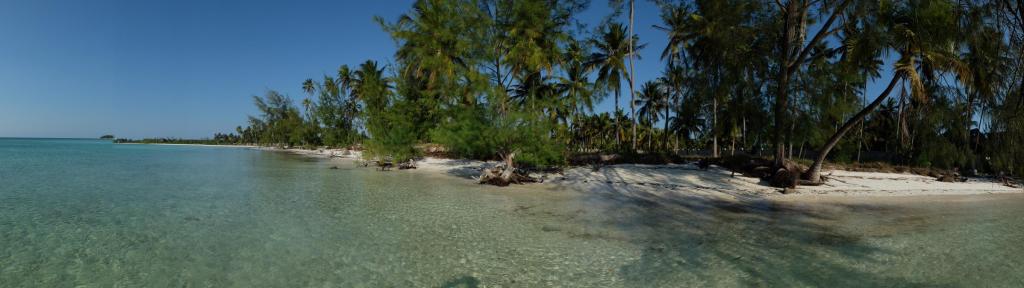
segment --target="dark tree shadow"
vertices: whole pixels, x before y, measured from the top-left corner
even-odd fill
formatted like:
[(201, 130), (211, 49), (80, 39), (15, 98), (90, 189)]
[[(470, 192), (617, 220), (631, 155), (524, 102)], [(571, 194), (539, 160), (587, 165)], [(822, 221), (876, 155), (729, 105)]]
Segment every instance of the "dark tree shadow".
[(480, 286), (480, 282), (477, 278), (470, 276), (461, 276), (463, 277), (456, 278), (448, 281), (444, 283), (438, 287), (445, 288), (476, 288)]
[[(608, 185), (608, 189), (594, 189), (584, 195), (608, 205), (605, 212), (614, 215), (611, 225), (626, 232), (628, 241), (643, 248), (640, 258), (621, 267), (618, 272), (630, 287), (698, 286), (768, 286), (773, 287), (818, 286), (840, 287), (915, 286), (941, 287), (951, 285), (943, 283), (916, 283), (910, 280), (879, 275), (864, 267), (891, 265), (876, 260), (894, 252), (870, 243), (865, 237), (886, 237), (886, 235), (869, 235), (841, 228), (842, 214), (869, 213), (878, 217), (898, 218), (901, 212), (896, 206), (856, 204), (823, 204), (805, 205), (780, 203), (757, 196), (738, 196), (736, 200), (688, 194), (684, 191), (659, 191), (655, 189), (638, 189), (630, 185)], [(679, 283), (686, 279), (700, 281), (693, 283)]]

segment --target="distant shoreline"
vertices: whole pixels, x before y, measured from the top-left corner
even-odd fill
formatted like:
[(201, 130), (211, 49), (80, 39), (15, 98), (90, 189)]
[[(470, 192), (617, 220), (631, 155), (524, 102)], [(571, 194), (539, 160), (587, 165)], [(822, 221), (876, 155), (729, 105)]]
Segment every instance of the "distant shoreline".
[(214, 147), (237, 148), (261, 148), (261, 146), (250, 145), (230, 144), (199, 144), (177, 143), (113, 143), (119, 145), (157, 145), (180, 146), (191, 146)]

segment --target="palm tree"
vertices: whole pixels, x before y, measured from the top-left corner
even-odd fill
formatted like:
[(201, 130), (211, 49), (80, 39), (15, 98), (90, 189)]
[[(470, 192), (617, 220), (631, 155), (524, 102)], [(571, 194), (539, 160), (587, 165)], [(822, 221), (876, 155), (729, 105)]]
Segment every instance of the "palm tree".
[(629, 85), (631, 100), (630, 102), (631, 106), (631, 117), (633, 118), (632, 129), (632, 150), (636, 152), (637, 146), (636, 132), (637, 124), (636, 109), (635, 105), (636, 97), (634, 85), (635, 81), (634, 64), (634, 58), (636, 58), (635, 43), (637, 37), (634, 32), (634, 12), (635, 0), (629, 0), (629, 36), (629, 51), (628, 55), (629, 59)]
[(963, 138), (964, 149), (970, 150), (970, 133), (973, 120), (973, 115), (976, 105), (984, 105), (995, 101), (997, 89), (996, 85), (1003, 82), (1004, 72), (1008, 70), (1007, 63), (1001, 53), (1007, 49), (1002, 40), (1003, 34), (999, 29), (986, 22), (985, 8), (973, 5), (969, 5), (963, 13), (965, 19), (961, 25), (962, 36), (965, 40), (964, 51), (960, 56), (965, 65), (971, 72), (971, 77), (964, 79), (964, 84), (967, 96), (965, 104)]
[[(653, 133), (654, 129), (653, 126), (660, 118), (659, 112), (668, 106), (665, 100), (667, 96), (660, 82), (654, 81), (648, 81), (643, 84), (638, 98), (635, 102), (640, 106), (637, 114), (639, 119), (645, 119), (648, 127), (644, 127)], [(650, 134), (648, 139), (648, 149), (652, 148), (653, 140)]]
[(668, 149), (668, 144), (670, 111), (671, 107), (679, 103), (679, 98), (682, 92), (682, 87), (686, 77), (684, 68), (679, 65), (670, 64), (663, 72), (663, 76), (659, 78), (660, 83), (666, 90), (664, 101), (664, 107), (663, 140), (664, 148)]
[(306, 116), (310, 122), (314, 122), (315, 124), (315, 118), (313, 118), (315, 106), (314, 102), (309, 98), (304, 98), (302, 102), (303, 108), (304, 106)]
[[(852, 19), (848, 19), (842, 28), (843, 34), (841, 40), (842, 45), (840, 49), (843, 54), (843, 60), (852, 62), (854, 67), (862, 74), (863, 86), (862, 92), (866, 91), (869, 82), (880, 77), (880, 69), (883, 64), (882, 57), (887, 50), (882, 49), (885, 35), (882, 25), (875, 25), (876, 17), (869, 12), (876, 9), (877, 4), (869, 1), (854, 3), (852, 8), (855, 16), (860, 16)], [(865, 121), (862, 121), (860, 127), (856, 161), (860, 162), (864, 137)], [(861, 93), (861, 108), (866, 105), (866, 93)]]
[(910, 1), (879, 7), (879, 21), (887, 29), (886, 34), (891, 37), (884, 47), (892, 50), (900, 56), (894, 64), (892, 78), (884, 91), (872, 102), (844, 123), (824, 144), (810, 168), (805, 172), (804, 179), (814, 183), (821, 183), (820, 172), (822, 165), (830, 151), (834, 148), (846, 133), (884, 102), (896, 86), (902, 81), (908, 82), (911, 89), (911, 96), (926, 102), (927, 91), (921, 74), (917, 69), (940, 69), (951, 71), (961, 79), (970, 78), (970, 71), (958, 60), (954, 51), (956, 37), (947, 32), (956, 30), (955, 5), (948, 1), (925, 1)]
[(685, 52), (685, 44), (691, 40), (694, 34), (688, 29), (690, 28), (687, 24), (691, 14), (684, 6), (669, 6), (667, 12), (663, 12), (662, 19), (664, 26), (660, 25), (651, 25), (656, 29), (663, 31), (667, 34), (668, 41), (660, 56), (661, 59), (666, 61), (668, 65), (673, 65), (682, 57)]
[[(369, 60), (360, 65), (359, 69), (351, 74), (351, 88), (353, 97), (367, 102), (369, 97), (384, 96), (383, 94), (379, 95), (372, 95), (373, 92), (381, 92), (379, 91), (372, 91), (387, 87), (387, 80), (384, 76), (384, 68), (378, 68), (377, 62)], [(387, 100), (385, 99), (369, 99), (369, 101), (382, 100)]]
[(310, 95), (313, 95), (317, 88), (317, 84), (310, 78), (310, 79), (305, 80), (302, 85), (302, 87), (303, 91)]
[(666, 32), (668, 38), (668, 42), (661, 55), (661, 59), (667, 61), (667, 66), (660, 80), (663, 86), (668, 90), (666, 102), (670, 104), (665, 106), (665, 120), (663, 130), (663, 143), (668, 149), (669, 125), (669, 112), (672, 103), (677, 103), (678, 96), (681, 92), (683, 83), (686, 77), (682, 59), (686, 50), (684, 46), (696, 36), (688, 24), (692, 14), (683, 6), (670, 6), (668, 12), (662, 14), (662, 19), (666, 26), (653, 25), (655, 28)]
[[(629, 69), (627, 77), (630, 95), (630, 106), (631, 110), (630, 115), (632, 124), (631, 131), (631, 149), (636, 152), (637, 144), (637, 122), (635, 102), (636, 102), (634, 66), (634, 59), (636, 55), (635, 42), (637, 42), (634, 30), (635, 19), (634, 14), (635, 4), (635, 0), (629, 0), (628, 3), (628, 37), (627, 42), (628, 49), (627, 53)], [(623, 5), (626, 4), (623, 0), (611, 0), (610, 3), (616, 10), (616, 16), (621, 10)]]
[(740, 80), (744, 71), (751, 63), (751, 58), (746, 56), (757, 35), (752, 26), (752, 19), (756, 19), (757, 5), (750, 1), (734, 0), (724, 1), (698, 1), (695, 12), (689, 13), (682, 8), (675, 8), (667, 17), (666, 23), (670, 26), (661, 28), (669, 34), (669, 45), (663, 53), (666, 57), (684, 61), (683, 67), (689, 66), (700, 72), (691, 74), (694, 82), (700, 84), (693, 87), (693, 96), (700, 99), (706, 104), (710, 120), (710, 135), (712, 156), (717, 158), (719, 154), (718, 140), (720, 132), (719, 117), (719, 105), (729, 93), (733, 92), (736, 82)]
[[(565, 107), (573, 115), (578, 115), (584, 111), (592, 111), (596, 100), (589, 78), (589, 68), (583, 60), (581, 55), (582, 48), (575, 42), (571, 42), (562, 65), (564, 71), (563, 76), (559, 77), (556, 90), (561, 92), (562, 96), (560, 100), (561, 106)], [(570, 121), (566, 121), (567, 126)], [(572, 117), (566, 117), (567, 120)]]
[[(560, 94), (558, 90), (559, 86), (551, 81), (553, 77), (544, 74), (540, 72), (524, 73), (521, 78), (516, 76), (517, 83), (512, 86), (510, 100), (512, 100), (522, 107), (530, 107), (532, 110), (537, 107), (539, 102), (552, 99), (555, 95)], [(558, 118), (566, 115), (558, 115), (558, 111), (552, 111), (553, 117)], [(560, 106), (555, 108), (559, 111)]]
[[(597, 73), (596, 84), (605, 91), (609, 91), (614, 93), (615, 112), (619, 113), (619, 98), (621, 95), (621, 82), (623, 78), (629, 81), (630, 77), (625, 65), (626, 58), (636, 54), (636, 50), (642, 49), (645, 45), (641, 45), (637, 47), (630, 47), (630, 43), (635, 43), (638, 37), (634, 36), (632, 40), (627, 40), (626, 29), (621, 23), (610, 23), (604, 26), (597, 39), (591, 39), (592, 44), (596, 50), (591, 56), (587, 66), (594, 67)], [(615, 134), (616, 143), (621, 143), (621, 135)], [(617, 131), (620, 124), (617, 118), (615, 124)]]
[[(467, 12), (477, 11), (475, 4), (464, 1), (440, 1), (420, 0), (415, 2), (411, 13), (401, 15), (395, 23), (388, 23), (378, 16), (375, 20), (396, 40), (402, 42), (395, 54), (396, 61), (403, 64), (398, 74), (408, 74), (417, 79), (423, 79), (425, 83), (424, 93), (431, 96), (446, 97), (448, 102), (459, 102), (461, 95), (452, 91), (441, 91), (448, 89), (460, 78), (460, 74), (472, 74), (475, 70), (466, 68), (473, 67), (472, 58), (468, 50), (473, 46), (474, 34), (468, 31), (472, 25), (479, 25), (477, 15), (468, 15)], [(344, 78), (338, 75), (344, 82)]]
[(818, 32), (805, 44), (801, 43), (806, 33), (806, 14), (812, 5), (805, 5), (807, 1), (790, 0), (785, 3), (775, 1), (779, 6), (778, 10), (782, 17), (783, 21), (780, 45), (779, 62), (781, 66), (778, 71), (774, 109), (775, 127), (774, 139), (775, 153), (775, 166), (782, 166), (786, 157), (784, 137), (787, 133), (786, 116), (790, 108), (788, 101), (791, 77), (805, 64), (805, 60), (832, 30), (831, 26), (853, 0), (841, 0), (833, 9), (826, 21), (818, 27)]
[(675, 131), (677, 139), (682, 136), (684, 142), (691, 140), (691, 137), (695, 137), (704, 133), (704, 128), (707, 122), (703, 115), (699, 113), (700, 107), (699, 98), (695, 97), (686, 97), (681, 99), (681, 105), (675, 105), (675, 112), (670, 119), (670, 130)]

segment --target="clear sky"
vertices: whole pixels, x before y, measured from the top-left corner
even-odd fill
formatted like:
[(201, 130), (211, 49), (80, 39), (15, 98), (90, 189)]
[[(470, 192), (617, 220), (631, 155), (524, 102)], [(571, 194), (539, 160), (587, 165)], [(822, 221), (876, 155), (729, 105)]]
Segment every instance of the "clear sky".
[[(388, 63), (395, 50), (395, 44), (371, 18), (376, 15), (392, 20), (410, 9), (412, 0), (364, 1), (216, 1), (194, 0), (156, 1), (71, 0), (65, 1), (41, 0), (24, 1), (0, 0), (0, 137), (95, 137), (108, 133), (131, 138), (153, 137), (208, 138), (215, 132), (232, 132), (235, 126), (245, 124), (246, 116), (256, 113), (251, 97), (272, 89), (280, 91), (298, 101), (306, 96), (300, 89), (302, 80), (334, 73), (340, 64), (356, 65), (368, 59)], [(660, 23), (657, 8), (649, 1), (637, 1), (637, 34), (648, 47), (641, 51), (643, 59), (637, 63), (637, 83), (657, 77), (663, 67), (658, 57), (665, 44), (664, 34), (650, 26)], [(593, 27), (611, 12), (606, 1), (594, 1), (580, 18)], [(613, 106), (610, 97), (596, 109), (609, 112)], [(620, 103), (628, 106), (628, 97)]]

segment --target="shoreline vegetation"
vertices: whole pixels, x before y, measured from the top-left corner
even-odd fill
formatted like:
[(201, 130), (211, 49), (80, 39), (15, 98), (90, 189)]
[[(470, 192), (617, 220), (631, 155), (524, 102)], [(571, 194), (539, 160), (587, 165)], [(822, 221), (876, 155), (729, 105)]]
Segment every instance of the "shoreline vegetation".
[[(585, 1), (418, 1), (398, 19), (373, 19), (396, 43), (397, 51), (392, 59), (368, 60), (355, 66), (341, 65), (335, 73), (298, 82), (305, 94), (298, 105), (288, 96), (273, 90), (252, 98), (259, 113), (229, 134), (218, 133), (208, 140), (162, 139), (120, 140), (116, 143), (237, 144), (279, 147), (347, 147), (384, 168), (406, 166), (436, 156), (498, 164), (476, 171), (480, 182), (501, 186), (544, 180), (530, 175), (535, 171), (575, 171), (590, 166), (591, 174), (624, 172), (623, 180), (579, 177), (612, 185), (642, 177), (621, 167), (660, 164), (650, 170), (680, 170), (688, 173), (657, 173), (660, 186), (691, 178), (728, 188), (809, 193), (863, 189), (943, 191), (996, 183), (1010, 189), (1024, 173), (1024, 117), (1019, 117), (1024, 100), (1024, 7), (1005, 2), (909, 1), (730, 1), (656, 2), (661, 19), (634, 19), (634, 1), (610, 1), (614, 12), (599, 23), (583, 23), (579, 17), (592, 3)], [(658, 58), (663, 72), (650, 79), (635, 79), (634, 61), (641, 56)], [(633, 32), (636, 25), (653, 25), (668, 41), (664, 47), (650, 47)], [(721, 184), (747, 178), (759, 180), (756, 188)], [(613, 111), (595, 112), (596, 103), (613, 100)], [(729, 170), (728, 178), (698, 176), (720, 170)], [(913, 173), (894, 175), (874, 171)]]

